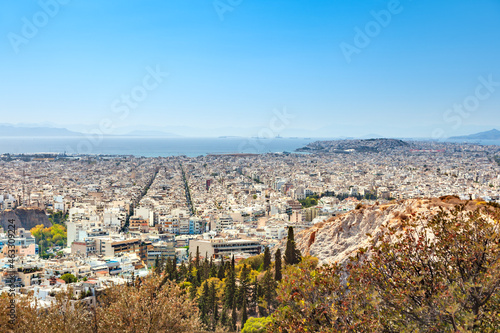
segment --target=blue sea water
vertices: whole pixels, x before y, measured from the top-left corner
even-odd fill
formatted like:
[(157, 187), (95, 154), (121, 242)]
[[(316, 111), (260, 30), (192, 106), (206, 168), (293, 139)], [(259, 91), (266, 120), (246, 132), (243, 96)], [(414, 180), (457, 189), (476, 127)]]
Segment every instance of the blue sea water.
[[(248, 153), (291, 152), (306, 145), (311, 142), (326, 139), (304, 138), (272, 138), (268, 139), (231, 137), (221, 138), (160, 138), (126, 137), (85, 138), (79, 137), (55, 138), (8, 137), (0, 137), (0, 154), (6, 153), (15, 154), (42, 153), (46, 152), (55, 153), (82, 154), (125, 155), (143, 156), (148, 157), (185, 155), (191, 157), (209, 154), (226, 153)], [(470, 143), (486, 145), (500, 145), (500, 141), (485, 140), (481, 141), (467, 141)]]
[(82, 154), (129, 155), (151, 157), (184, 155), (192, 157), (214, 153), (250, 153), (291, 152), (316, 140), (309, 138), (269, 138), (271, 139), (230, 137), (224, 138), (159, 138), (125, 137), (83, 138), (78, 137), (58, 138), (2, 137), (0, 141), (0, 154), (7, 153), (13, 154), (50, 152), (55, 153)]
[(500, 140), (451, 140), (449, 139), (445, 141), (447, 142), (462, 143), (468, 143), (482, 145), (493, 145), (500, 146)]

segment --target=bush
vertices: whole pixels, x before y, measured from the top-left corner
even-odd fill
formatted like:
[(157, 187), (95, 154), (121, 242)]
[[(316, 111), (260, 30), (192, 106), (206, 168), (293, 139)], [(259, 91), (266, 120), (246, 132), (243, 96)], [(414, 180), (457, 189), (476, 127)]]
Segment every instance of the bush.
[(246, 322), (241, 332), (242, 333), (261, 333), (266, 332), (266, 325), (271, 322), (271, 318), (269, 317), (264, 317), (258, 318), (250, 317)]

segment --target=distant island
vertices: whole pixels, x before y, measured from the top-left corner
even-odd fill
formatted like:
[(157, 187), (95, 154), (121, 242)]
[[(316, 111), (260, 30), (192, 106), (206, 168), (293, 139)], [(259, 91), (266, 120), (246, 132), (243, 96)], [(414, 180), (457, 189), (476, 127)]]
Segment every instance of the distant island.
[(455, 136), (448, 138), (451, 140), (500, 140), (500, 131), (499, 131), (495, 129), (491, 129), (493, 130), (462, 136)]

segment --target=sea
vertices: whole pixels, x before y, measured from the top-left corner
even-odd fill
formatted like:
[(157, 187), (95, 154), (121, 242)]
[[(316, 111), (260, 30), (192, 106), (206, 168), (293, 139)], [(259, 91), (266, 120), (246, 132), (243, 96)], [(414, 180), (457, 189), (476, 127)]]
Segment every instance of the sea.
[[(60, 137), (56, 138), (10, 137), (0, 137), (0, 155), (5, 153), (16, 154), (49, 153), (83, 154), (102, 155), (128, 155), (150, 157), (163, 157), (184, 155), (190, 157), (211, 154), (240, 153), (252, 153), (257, 154), (287, 152), (293, 153), (297, 148), (301, 148), (314, 141), (328, 139), (322, 138), (262, 138), (256, 137), (252, 138), (234, 137), (206, 138), (168, 138), (134, 137)], [(481, 141), (476, 140), (467, 142), (469, 143), (484, 145), (500, 145), (500, 140), (485, 140)]]
[(258, 154), (284, 152), (292, 153), (295, 149), (303, 147), (309, 143), (318, 140), (311, 138), (258, 138), (227, 137), (215, 138), (168, 138), (134, 137), (60, 137), (56, 138), (10, 137), (0, 137), (0, 154), (64, 153), (69, 154), (121, 155), (128, 155), (150, 157), (163, 157), (184, 155), (190, 157), (211, 154), (238, 153), (253, 153)]

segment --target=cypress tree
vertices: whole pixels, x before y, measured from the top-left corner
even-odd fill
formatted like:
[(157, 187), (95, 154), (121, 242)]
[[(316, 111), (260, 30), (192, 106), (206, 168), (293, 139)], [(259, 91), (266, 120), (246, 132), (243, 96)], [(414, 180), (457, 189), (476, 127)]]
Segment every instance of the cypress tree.
[(275, 254), (275, 280), (277, 281), (281, 281), (282, 277), (282, 263), (281, 250), (279, 249), (278, 248)]
[(218, 273), (216, 265), (214, 264), (212, 258), (210, 260), (210, 275), (211, 279), (213, 277), (218, 277)]
[(276, 299), (276, 282), (273, 277), (270, 271), (266, 271), (266, 272), (262, 280), (262, 289), (263, 297), (265, 300), (267, 304), (267, 312), (270, 313), (272, 305), (273, 306), (274, 306)]
[(218, 322), (218, 305), (219, 307), (216, 291), (215, 284), (212, 280), (210, 287), (210, 302), (212, 314), (211, 322), (212, 328), (214, 331), (216, 327)]
[(243, 302), (242, 309), (242, 315), (241, 324), (241, 328), (243, 328), (248, 318), (247, 310), (247, 306), (246, 297)]
[(188, 282), (192, 282), (193, 278), (193, 273), (192, 275), (193, 269), (193, 265), (192, 256), (190, 252), (188, 260), (188, 265), (187, 270), (186, 279)]
[(195, 264), (195, 268), (199, 270), (200, 266), (200, 256), (199, 247), (198, 245), (196, 251)]
[(180, 280), (184, 280), (187, 279), (187, 270), (188, 270), (186, 266), (184, 261), (182, 261), (180, 266), (179, 269), (179, 278)]
[(271, 264), (271, 255), (268, 247), (266, 246), (264, 253), (263, 264), (263, 268), (264, 270), (268, 270)]
[(157, 255), (155, 259), (154, 270), (155, 274), (159, 274), (159, 256)]
[(229, 270), (227, 278), (226, 283), (224, 294), (225, 298), (225, 306), (228, 308), (232, 308), (235, 303), (236, 282), (235, 279), (235, 271), (233, 270)]
[(177, 258), (175, 255), (173, 259), (172, 259), (171, 276), (173, 281), (177, 281), (179, 278), (177, 268)]
[(250, 306), (251, 312), (252, 313), (256, 312), (256, 308), (258, 303), (259, 295), (259, 285), (258, 280), (256, 277), (253, 281), (252, 292), (251, 302), (249, 306)]
[(290, 226), (288, 229), (288, 233), (287, 244), (285, 252), (285, 263), (288, 265), (293, 265), (299, 263), (301, 259), (300, 252), (296, 249), (296, 245), (294, 239), (294, 234), (293, 227)]
[(228, 322), (227, 312), (227, 308), (224, 306), (222, 309), (220, 320), (221, 324), (225, 326), (230, 326)]
[(208, 325), (208, 321), (209, 317), (208, 316), (210, 309), (210, 301), (211, 303), (210, 296), (210, 292), (209, 287), (207, 282), (205, 282), (203, 286), (202, 294), (199, 299), (198, 301), (200, 313), (200, 318), (202, 322), (206, 325)]
[(245, 307), (247, 304), (247, 299), (249, 294), (250, 284), (249, 275), (251, 268), (246, 264), (244, 264), (240, 274), (239, 281), (240, 287), (238, 293), (238, 303), (242, 305), (245, 304)]
[(165, 256), (163, 255), (162, 254), (160, 260), (159, 265), (159, 269), (158, 273), (162, 271), (163, 269), (164, 271), (165, 263)]
[(231, 329), (232, 331), (236, 331), (237, 315), (236, 308), (236, 304), (234, 301), (232, 308), (232, 312)]
[(221, 281), (225, 278), (225, 267), (226, 269), (224, 262), (220, 262), (222, 263), (219, 265), (217, 276)]

